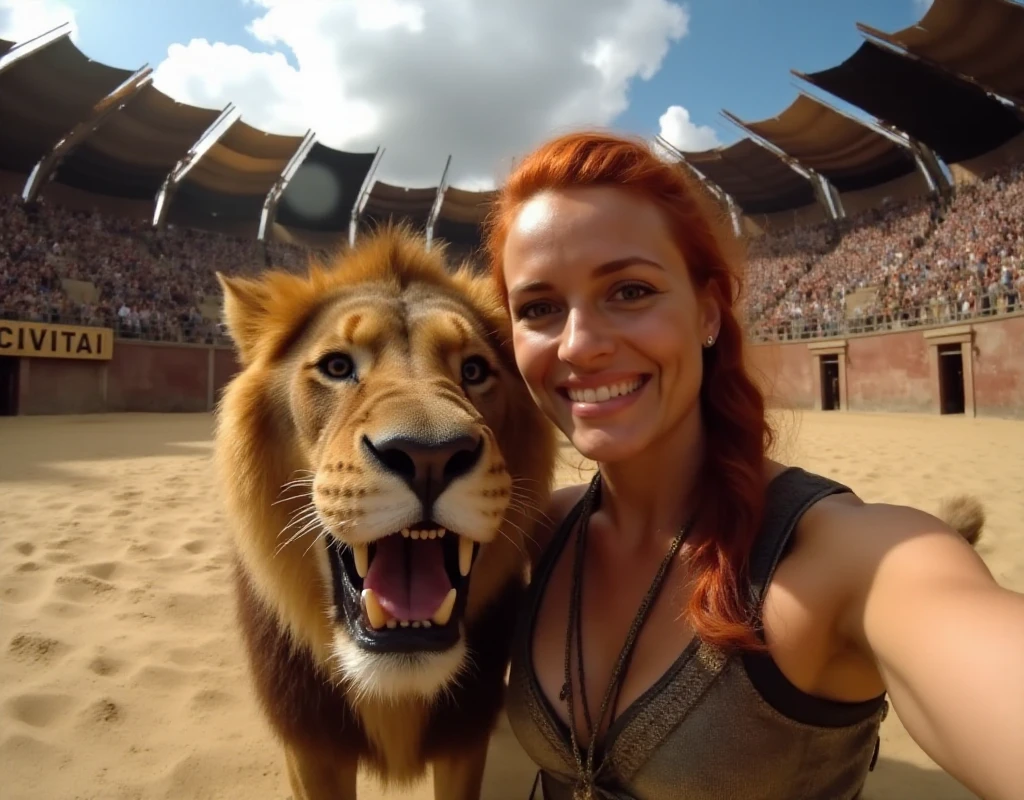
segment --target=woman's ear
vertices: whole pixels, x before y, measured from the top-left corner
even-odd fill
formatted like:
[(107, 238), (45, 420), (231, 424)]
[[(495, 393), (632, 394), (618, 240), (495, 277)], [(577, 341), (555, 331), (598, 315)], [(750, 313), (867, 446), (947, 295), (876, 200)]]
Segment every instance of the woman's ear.
[(721, 327), (721, 307), (711, 292), (702, 292), (698, 299), (701, 324), (701, 338), (702, 344), (706, 345), (709, 341), (713, 342), (717, 340)]

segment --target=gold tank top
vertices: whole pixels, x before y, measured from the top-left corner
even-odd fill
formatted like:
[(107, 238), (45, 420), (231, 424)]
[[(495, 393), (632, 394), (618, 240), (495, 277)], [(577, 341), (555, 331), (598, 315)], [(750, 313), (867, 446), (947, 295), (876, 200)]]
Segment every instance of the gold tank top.
[[(859, 703), (836, 702), (808, 695), (791, 684), (766, 653), (728, 655), (695, 637), (665, 674), (611, 723), (598, 750), (595, 797), (604, 800), (847, 800), (858, 798), (878, 753), (880, 724), (889, 708), (884, 695)], [(564, 520), (535, 571), (515, 636), (507, 698), (507, 716), (518, 741), (540, 769), (537, 782), (545, 800), (571, 800), (576, 771), (567, 729), (542, 693), (533, 670), (531, 648), (535, 617), (552, 569), (580, 517), (582, 500)], [(765, 593), (801, 516), (818, 500), (850, 489), (798, 468), (788, 468), (768, 485), (764, 521), (750, 561), (750, 605), (758, 621)]]

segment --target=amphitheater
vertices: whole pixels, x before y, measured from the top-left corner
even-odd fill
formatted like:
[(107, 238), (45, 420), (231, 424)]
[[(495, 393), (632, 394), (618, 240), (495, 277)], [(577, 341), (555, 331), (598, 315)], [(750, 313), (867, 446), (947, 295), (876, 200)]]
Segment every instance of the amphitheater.
[[(223, 517), (210, 480), (211, 423), (220, 392), (238, 366), (222, 331), (214, 269), (241, 275), (274, 266), (300, 271), (310, 252), (342, 249), (386, 218), (405, 219), (456, 258), (478, 259), (480, 225), (492, 195), (449, 186), (445, 164), (436, 187), (404, 188), (374, 178), (387, 152), (341, 153), (316, 138), (269, 134), (244, 123), (237, 108), (207, 109), (178, 103), (152, 85), (152, 69), (124, 70), (91, 61), (60, 27), (25, 43), (0, 41), (0, 414), (0, 709), (0, 770), (3, 798), (236, 798), (289, 796), (280, 757), (248, 691), (232, 618)], [(841, 64), (813, 74), (794, 72), (800, 94), (773, 118), (751, 122), (723, 111), (745, 134), (737, 143), (705, 152), (666, 151), (712, 191), (748, 248), (744, 304), (753, 360), (782, 433), (778, 457), (843, 480), (867, 499), (934, 509), (948, 492), (972, 491), (986, 503), (989, 523), (979, 549), (1000, 583), (1024, 591), (1024, 540), (1020, 483), (1024, 462), (1024, 6), (1010, 0), (936, 0), (917, 25), (892, 33), (860, 26), (864, 43)], [(913, 744), (894, 712), (887, 720), (866, 798), (949, 800), (974, 797)], [(534, 773), (504, 724), (491, 747), (484, 797), (526, 798)], [(565, 450), (559, 480), (577, 481), (589, 468)]]

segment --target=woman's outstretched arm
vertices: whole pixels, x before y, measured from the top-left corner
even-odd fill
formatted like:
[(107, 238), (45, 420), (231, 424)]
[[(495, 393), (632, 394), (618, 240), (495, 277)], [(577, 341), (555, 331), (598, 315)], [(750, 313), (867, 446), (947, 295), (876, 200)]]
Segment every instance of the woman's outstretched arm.
[(912, 737), (940, 766), (986, 800), (1020, 798), (1024, 789), (1024, 596), (999, 586), (978, 554), (955, 532), (933, 516), (914, 509), (882, 505), (865, 505), (846, 509), (832, 516), (838, 528), (832, 542), (843, 542), (836, 566), (848, 592), (839, 632), (874, 659), (899, 717)]

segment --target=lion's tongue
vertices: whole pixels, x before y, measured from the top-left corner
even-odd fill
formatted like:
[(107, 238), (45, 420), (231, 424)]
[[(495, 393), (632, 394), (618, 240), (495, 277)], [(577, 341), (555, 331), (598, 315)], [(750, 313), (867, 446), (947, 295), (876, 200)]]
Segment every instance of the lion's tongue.
[(363, 583), (364, 588), (373, 590), (384, 609), (397, 620), (426, 620), (432, 617), (452, 587), (445, 570), (442, 543), (440, 539), (414, 540), (392, 535), (377, 541), (375, 553)]

